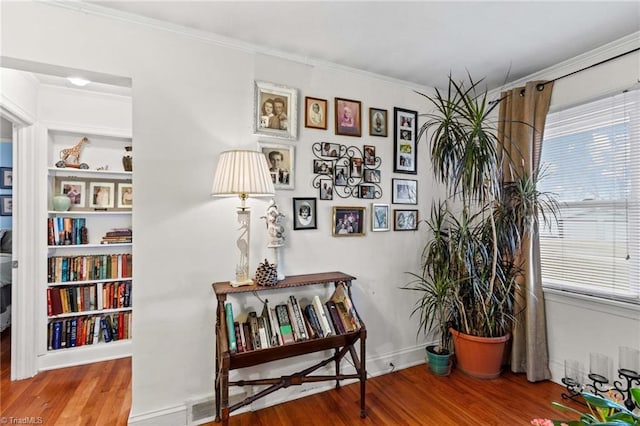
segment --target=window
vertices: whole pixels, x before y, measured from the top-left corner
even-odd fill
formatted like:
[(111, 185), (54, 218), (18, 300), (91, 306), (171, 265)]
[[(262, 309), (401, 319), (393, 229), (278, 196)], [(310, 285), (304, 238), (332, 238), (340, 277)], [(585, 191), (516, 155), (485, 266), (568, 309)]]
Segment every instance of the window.
[(544, 286), (615, 299), (640, 303), (640, 94), (640, 90), (636, 90), (550, 114), (547, 118), (541, 157), (544, 175), (539, 184), (539, 190), (555, 193), (560, 203), (561, 214), (552, 229), (540, 229), (542, 278)]

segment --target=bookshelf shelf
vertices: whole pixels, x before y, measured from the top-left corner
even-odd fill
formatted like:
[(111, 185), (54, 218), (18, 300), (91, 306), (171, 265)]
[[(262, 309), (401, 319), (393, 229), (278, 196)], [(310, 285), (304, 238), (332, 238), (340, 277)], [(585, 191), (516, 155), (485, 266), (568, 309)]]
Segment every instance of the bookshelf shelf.
[[(130, 297), (132, 288), (131, 267), (132, 243), (101, 243), (112, 240), (123, 229), (132, 229), (132, 200), (123, 196), (132, 186), (133, 172), (124, 170), (122, 159), (126, 147), (133, 145), (131, 135), (99, 129), (60, 126), (43, 128), (43, 137), (47, 140), (46, 172), (48, 181), (46, 207), (47, 229), (46, 247), (47, 251), (47, 275), (41, 289), (47, 296), (46, 309), (42, 309), (44, 331), (40, 334), (42, 351), (39, 360), (41, 369), (56, 368), (131, 355), (130, 325), (133, 313)], [(72, 167), (53, 167), (61, 160), (61, 151), (78, 145), (86, 137), (90, 142), (81, 148), (79, 162), (86, 164), (90, 169), (80, 169)], [(71, 208), (66, 211), (54, 211), (54, 196), (63, 194), (71, 198)], [(65, 241), (77, 243), (84, 241), (88, 244), (54, 244)], [(77, 281), (61, 281), (68, 278), (83, 278)], [(65, 263), (52, 265), (61, 259)], [(78, 336), (86, 338), (80, 342)]]
[[(230, 413), (259, 399), (281, 388), (310, 382), (327, 381), (334, 381), (337, 389), (341, 380), (356, 379), (360, 381), (360, 415), (363, 419), (366, 415), (365, 401), (366, 367), (365, 363), (366, 335), (366, 328), (353, 305), (354, 313), (359, 318), (360, 328), (354, 331), (260, 349), (242, 352), (233, 352), (229, 350), (225, 308), (225, 303), (228, 297), (249, 292), (259, 293), (313, 285), (333, 283), (337, 288), (340, 283), (344, 283), (349, 299), (353, 300), (351, 296), (351, 285), (355, 277), (339, 272), (320, 273), (290, 276), (271, 287), (261, 287), (256, 285), (237, 287), (233, 287), (227, 282), (219, 282), (211, 284), (217, 300), (216, 321), (216, 346), (215, 367), (216, 422), (222, 421), (222, 426), (228, 426)], [(248, 380), (229, 381), (229, 374), (231, 370), (255, 366), (274, 361), (321, 352), (333, 349), (332, 356), (302, 371), (283, 377)], [(229, 386), (250, 386), (253, 385), (270, 385), (265, 389), (229, 407)], [(352, 374), (343, 374), (340, 370), (341, 362), (349, 354), (356, 372)], [(335, 373), (330, 375), (313, 375), (315, 371), (330, 363), (335, 363)], [(359, 342), (359, 355), (356, 348)]]

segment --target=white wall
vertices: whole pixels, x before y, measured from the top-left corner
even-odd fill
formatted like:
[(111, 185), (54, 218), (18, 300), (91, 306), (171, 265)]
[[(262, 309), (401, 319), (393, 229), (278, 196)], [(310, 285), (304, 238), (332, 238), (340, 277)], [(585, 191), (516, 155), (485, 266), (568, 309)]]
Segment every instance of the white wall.
[[(133, 81), (133, 129), (135, 153), (134, 267), (133, 421), (141, 421), (159, 414), (183, 415), (183, 404), (190, 398), (212, 394), (214, 340), (213, 331), (215, 302), (210, 283), (231, 278), (237, 257), (236, 244), (235, 199), (212, 199), (209, 194), (217, 157), (222, 150), (233, 148), (255, 148), (258, 140), (270, 140), (252, 135), (253, 80), (271, 81), (300, 89), (300, 95), (329, 99), (331, 115), (334, 96), (361, 100), (364, 114), (369, 107), (388, 108), (390, 120), (393, 106), (422, 110), (421, 99), (408, 86), (324, 66), (313, 66), (219, 46), (209, 42), (54, 7), (46, 4), (2, 3), (2, 52), (10, 57), (130, 77)], [(397, 289), (407, 280), (404, 271), (416, 271), (423, 241), (423, 232), (369, 233), (363, 238), (331, 238), (331, 206), (336, 205), (369, 206), (369, 202), (353, 199), (329, 201), (318, 201), (318, 230), (293, 232), (289, 221), (284, 257), (286, 274), (341, 270), (357, 277), (353, 296), (368, 327), (369, 373), (378, 374), (391, 359), (397, 367), (423, 361), (422, 342), (415, 341), (415, 322), (407, 319), (413, 301), (410, 294)], [(279, 191), (275, 199), (290, 218), (292, 196), (317, 196), (317, 190), (311, 187), (311, 143), (325, 141), (353, 145), (374, 144), (382, 160), (383, 198), (377, 201), (390, 203), (393, 138), (339, 137), (328, 131), (301, 128), (297, 147), (295, 191)], [(264, 226), (259, 219), (267, 201), (249, 200), (253, 213), (251, 270), (266, 253)], [(425, 215), (434, 191), (429, 179), (426, 157), (420, 154), (420, 214)], [(288, 397), (286, 392), (274, 395), (260, 405)], [(276, 364), (270, 373), (291, 370)], [(367, 134), (368, 120), (363, 121), (363, 134)]]
[[(258, 140), (270, 140), (252, 135), (253, 80), (272, 81), (301, 89), (301, 102), (305, 95), (323, 98), (343, 97), (362, 100), (363, 112), (371, 106), (390, 110), (395, 106), (424, 111), (424, 105), (410, 87), (370, 76), (320, 65), (314, 66), (220, 46), (215, 43), (41, 4), (2, 3), (2, 51), (5, 56), (125, 76), (133, 78), (133, 127), (136, 168), (135, 172), (136, 202), (133, 219), (136, 238), (134, 243), (135, 259), (133, 386), (132, 422), (155, 421), (161, 417), (184, 418), (184, 402), (194, 397), (212, 395), (214, 299), (210, 283), (231, 278), (236, 260), (234, 199), (212, 200), (209, 195), (215, 164), (220, 151), (230, 148), (255, 148)], [(406, 280), (405, 271), (417, 271), (424, 232), (367, 233), (363, 238), (332, 238), (329, 224), (333, 205), (369, 205), (357, 199), (336, 200), (332, 202), (319, 201), (318, 230), (293, 232), (289, 222), (284, 258), (286, 274), (341, 270), (357, 277), (354, 299), (368, 328), (368, 370), (372, 375), (383, 371), (388, 360), (400, 367), (421, 361), (423, 343), (415, 340), (415, 321), (407, 318), (413, 304), (411, 294), (397, 290)], [(377, 201), (390, 203), (390, 178), (408, 176), (392, 174), (392, 139), (336, 137), (331, 130), (323, 131), (301, 128), (297, 147), (295, 191), (279, 191), (276, 200), (290, 218), (292, 196), (318, 196), (311, 186), (311, 144), (320, 140), (359, 146), (372, 142), (383, 160), (384, 197)], [(566, 321), (560, 314), (564, 307), (548, 302), (551, 360), (556, 363), (567, 355), (560, 343), (569, 335), (576, 336), (576, 347), (585, 353), (598, 342), (597, 335), (584, 328), (580, 320), (589, 315), (588, 306), (576, 313), (576, 321)], [(253, 212), (251, 270), (266, 253), (264, 227), (258, 219), (267, 202), (250, 199)], [(428, 205), (437, 192), (431, 181), (425, 146), (420, 144), (419, 207), (422, 218), (428, 213)], [(606, 316), (607, 333), (624, 342), (628, 324)], [(291, 388), (253, 405), (257, 407), (295, 396), (299, 389)], [(269, 373), (279, 375), (289, 370), (277, 363)], [(557, 94), (569, 80), (557, 84)], [(252, 378), (265, 370), (252, 369)], [(256, 300), (239, 302), (257, 304)]]

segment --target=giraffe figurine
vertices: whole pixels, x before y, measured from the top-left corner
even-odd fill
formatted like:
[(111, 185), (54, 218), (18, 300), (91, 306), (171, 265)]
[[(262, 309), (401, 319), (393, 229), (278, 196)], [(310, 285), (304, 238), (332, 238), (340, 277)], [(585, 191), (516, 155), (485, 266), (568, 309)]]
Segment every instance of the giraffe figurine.
[[(83, 137), (75, 146), (68, 148), (60, 150), (60, 162), (56, 163), (60, 167), (76, 167), (83, 168), (81, 164), (79, 163), (80, 159), (80, 153), (83, 145), (89, 143), (88, 137)], [(70, 161), (72, 157), (73, 161)]]

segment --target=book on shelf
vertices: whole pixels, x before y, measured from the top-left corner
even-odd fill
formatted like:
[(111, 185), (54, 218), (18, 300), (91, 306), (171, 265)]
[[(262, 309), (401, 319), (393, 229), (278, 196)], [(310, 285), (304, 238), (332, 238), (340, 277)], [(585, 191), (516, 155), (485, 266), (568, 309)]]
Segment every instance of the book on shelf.
[(128, 228), (116, 228), (105, 233), (101, 240), (101, 244), (113, 244), (132, 243), (132, 230)]
[(268, 329), (267, 325), (265, 323), (265, 317), (261, 316), (257, 317), (258, 327), (258, 333), (260, 342), (260, 346), (263, 350), (270, 347), (269, 341), (269, 337), (267, 333), (267, 329)]
[(110, 279), (127, 278), (131, 278), (131, 271), (132, 255), (128, 253), (121, 254), (84, 255), (76, 256), (52, 256), (47, 259), (47, 275), (49, 283)]
[(275, 309), (270, 307), (268, 300), (265, 300), (263, 304), (263, 310), (261, 315), (265, 318), (265, 323), (268, 325), (269, 347), (278, 346), (282, 344), (280, 333), (276, 318)]
[(300, 336), (300, 340), (305, 340), (309, 339), (305, 322), (304, 317), (301, 310), (297, 300), (295, 296), (291, 295), (289, 297), (297, 326)]
[(312, 299), (312, 303), (316, 316), (321, 327), (323, 331), (323, 337), (326, 337), (332, 334), (332, 330), (330, 326), (328, 318), (325, 311), (325, 308), (320, 299), (318, 295), (315, 295)]
[(225, 309), (225, 317), (227, 329), (229, 349), (230, 352), (235, 353), (237, 350), (237, 345), (234, 324), (234, 318), (232, 304), (230, 303), (225, 303), (224, 307)]
[(254, 310), (248, 313), (248, 320), (250, 333), (250, 337), (254, 350), (262, 349), (260, 338), (258, 320), (257, 314)]
[(278, 304), (275, 308), (281, 336), (283, 344), (294, 343), (295, 341), (290, 319), (289, 317), (287, 305), (283, 304)]
[(241, 325), (242, 330), (242, 334), (244, 338), (244, 344), (246, 348), (246, 351), (251, 351), (254, 349), (251, 337), (250, 327), (248, 321), (247, 322), (243, 322)]
[(298, 322), (295, 316), (294, 310), (290, 299), (288, 299), (285, 304), (286, 305), (289, 318), (295, 342), (303, 340), (299, 327)]
[(325, 333), (320, 323), (314, 308), (313, 304), (309, 304), (304, 307), (304, 314), (310, 326), (314, 338), (320, 338), (325, 337)]
[(337, 335), (338, 334), (344, 334), (346, 331), (336, 305), (331, 299), (324, 303), (328, 307), (329, 315), (333, 323)]
[(75, 245), (88, 244), (86, 222), (86, 218), (65, 217), (57, 216), (52, 218), (47, 218), (47, 240), (50, 245)]
[(333, 300), (341, 310), (341, 314), (346, 318), (345, 322), (347, 323), (349, 329), (356, 330), (360, 328), (360, 321), (357, 313), (348, 293), (345, 283), (341, 281), (336, 286), (335, 290), (329, 300)]
[(237, 351), (239, 352), (243, 352), (247, 349), (245, 349), (244, 336), (242, 332), (242, 328), (239, 322), (235, 320), (234, 325), (234, 327), (236, 338)]

